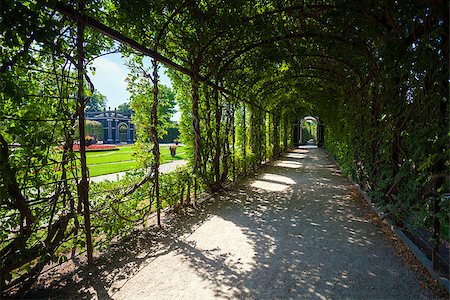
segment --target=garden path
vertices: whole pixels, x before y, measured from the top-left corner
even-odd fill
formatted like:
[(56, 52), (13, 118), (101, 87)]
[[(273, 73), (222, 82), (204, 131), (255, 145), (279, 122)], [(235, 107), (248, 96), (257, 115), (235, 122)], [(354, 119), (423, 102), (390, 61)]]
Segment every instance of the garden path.
[(97, 259), (95, 269), (82, 269), (56, 289), (43, 291), (35, 295), (47, 298), (67, 298), (96, 297), (100, 299), (244, 299), (294, 299), (303, 298), (324, 299), (328, 298), (373, 299), (427, 299), (436, 297), (431, 290), (424, 288), (424, 276), (411, 269), (397, 253), (389, 235), (385, 232), (361, 196), (322, 149), (305, 147), (288, 153), (284, 157), (261, 168), (256, 175), (248, 178), (200, 205), (198, 209), (188, 209), (175, 213), (165, 213), (163, 230), (152, 228), (135, 232)]

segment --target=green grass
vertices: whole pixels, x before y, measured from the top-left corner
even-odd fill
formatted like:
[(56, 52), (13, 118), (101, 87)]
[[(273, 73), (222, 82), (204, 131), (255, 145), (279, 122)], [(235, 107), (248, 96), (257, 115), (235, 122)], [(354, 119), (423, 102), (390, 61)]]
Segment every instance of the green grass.
[[(91, 177), (126, 171), (134, 169), (137, 163), (134, 159), (133, 154), (135, 151), (133, 145), (125, 145), (119, 147), (119, 150), (111, 151), (91, 152), (87, 152), (87, 163)], [(169, 147), (164, 145), (165, 146), (160, 146), (161, 160), (161, 164), (173, 161), (170, 152)], [(177, 149), (177, 153), (173, 160), (177, 160), (186, 159), (186, 154), (183, 147), (179, 146)]]
[(122, 162), (127, 161), (134, 160), (133, 155), (135, 151), (133, 145), (119, 146), (119, 150), (94, 152), (86, 152), (87, 160), (87, 164), (89, 165), (102, 164), (116, 162)]
[(119, 162), (100, 164), (92, 165), (88, 165), (89, 171), (89, 173), (91, 177), (121, 172), (130, 170), (135, 168), (136, 166), (136, 162), (134, 161), (122, 161), (124, 162)]

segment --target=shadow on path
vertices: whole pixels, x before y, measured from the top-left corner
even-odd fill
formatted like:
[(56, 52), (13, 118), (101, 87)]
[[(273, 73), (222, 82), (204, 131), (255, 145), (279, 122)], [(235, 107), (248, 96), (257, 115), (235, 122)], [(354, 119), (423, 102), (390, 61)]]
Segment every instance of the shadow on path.
[(97, 297), (101, 299), (186, 299), (237, 298), (272, 299), (289, 298), (350, 298), (417, 299), (434, 297), (431, 292), (422, 288), (417, 274), (404, 265), (394, 253), (393, 247), (384, 241), (382, 231), (370, 222), (369, 211), (359, 204), (357, 191), (344, 177), (322, 149), (308, 147), (296, 150), (262, 168), (255, 177), (247, 179), (202, 205), (199, 210), (187, 210), (176, 215), (167, 215), (164, 230), (140, 231), (133, 233), (96, 260), (96, 270), (82, 268), (76, 273), (61, 279), (58, 284), (50, 289), (35, 290), (28, 296), (40, 298), (84, 298)]

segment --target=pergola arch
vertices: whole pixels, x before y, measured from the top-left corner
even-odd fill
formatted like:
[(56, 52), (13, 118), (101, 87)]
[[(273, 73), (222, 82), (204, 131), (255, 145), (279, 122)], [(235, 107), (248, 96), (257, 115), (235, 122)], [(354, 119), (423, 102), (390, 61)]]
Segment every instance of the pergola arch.
[[(0, 149), (0, 195), (7, 197), (6, 208), (16, 214), (5, 236), (13, 236), (3, 244), (1, 285), (23, 271), (25, 275), (6, 283), (21, 290), (30, 285), (45, 265), (67, 251), (57, 248), (71, 238), (75, 246), (82, 242), (87, 245), (88, 263), (92, 265), (94, 241), (104, 238), (91, 231), (89, 196), (93, 197), (97, 212), (104, 209), (107, 221), (95, 220), (112, 232), (108, 237), (127, 231), (138, 217), (156, 210), (158, 225), (163, 202), (170, 205), (194, 205), (202, 191), (216, 192), (229, 182), (256, 170), (264, 163), (299, 144), (302, 121), (317, 122), (318, 146), (323, 146), (326, 132), (327, 149), (362, 186), (370, 188), (385, 207), (403, 208), (389, 213), (414, 213), (415, 208), (429, 214), (423, 224), (433, 218), (433, 241), (440, 241), (439, 219), (448, 220), (446, 209), (435, 200), (431, 212), (428, 198), (446, 199), (448, 166), (448, 65), (441, 63), (448, 60), (448, 4), (441, 0), (417, 4), (399, 2), (367, 4), (352, 0), (337, 0), (328, 5), (294, 4), (286, 7), (279, 1), (185, 1), (181, 3), (167, 0), (149, 1), (49, 1), (5, 1), (2, 11), (6, 12), (0, 22), (6, 34), (3, 41), (0, 71), (2, 77)], [(147, 73), (147, 110), (145, 134), (142, 161), (146, 169), (138, 172), (139, 179), (102, 197), (89, 193), (89, 175), (86, 156), (85, 107), (90, 94), (94, 92), (86, 67), (89, 59), (111, 47), (107, 37), (124, 46), (127, 51), (152, 58), (152, 74)], [(159, 169), (160, 99), (158, 67), (162, 64), (168, 67), (177, 81), (184, 118), (180, 124), (191, 152), (190, 163), (179, 178), (172, 178), (174, 183), (160, 185)], [(59, 143), (54, 148), (63, 150), (61, 162), (49, 155), (51, 142)], [(78, 123), (80, 156), (73, 153), (75, 123)], [(119, 135), (119, 119), (110, 117), (111, 137)], [(168, 187), (176, 199), (160, 199), (160, 190)], [(26, 151), (10, 151), (10, 145), (18, 140)], [(143, 191), (129, 206), (123, 198), (132, 197), (137, 190)], [(60, 166), (61, 172), (49, 172), (41, 179), (40, 170), (55, 170), (54, 164)], [(143, 193), (150, 205), (136, 205)], [(420, 194), (409, 189), (422, 184)], [(417, 141), (426, 141), (425, 147), (417, 147)], [(35, 161), (44, 165), (29, 168)], [(35, 223), (39, 216), (45, 216), (41, 223)], [(48, 177), (57, 180), (44, 182)], [(22, 251), (14, 251), (18, 244)]]
[(316, 127), (317, 147), (324, 147), (325, 143), (324, 136), (324, 124), (318, 116), (312, 115), (307, 115), (305, 116), (297, 119), (293, 126), (293, 132), (294, 145), (298, 146), (303, 144), (302, 137), (303, 132), (302, 131), (302, 124), (309, 121), (315, 123)]

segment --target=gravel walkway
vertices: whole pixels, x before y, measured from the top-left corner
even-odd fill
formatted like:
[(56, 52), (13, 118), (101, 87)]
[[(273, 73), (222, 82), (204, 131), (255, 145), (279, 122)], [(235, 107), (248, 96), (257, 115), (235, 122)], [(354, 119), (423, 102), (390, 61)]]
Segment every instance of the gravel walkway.
[(370, 211), (357, 200), (359, 195), (322, 149), (304, 148), (288, 154), (284, 158), (262, 168), (256, 177), (247, 179), (229, 190), (202, 204), (200, 209), (167, 214), (165, 218), (165, 227), (159, 231), (152, 230), (136, 232), (97, 260), (97, 266), (94, 271), (82, 270), (56, 290), (42, 290), (38, 297), (121, 299), (292, 299), (304, 298), (331, 299), (427, 299), (435, 297), (432, 292), (421, 287), (420, 276), (402, 262), (380, 228), (371, 223)]

